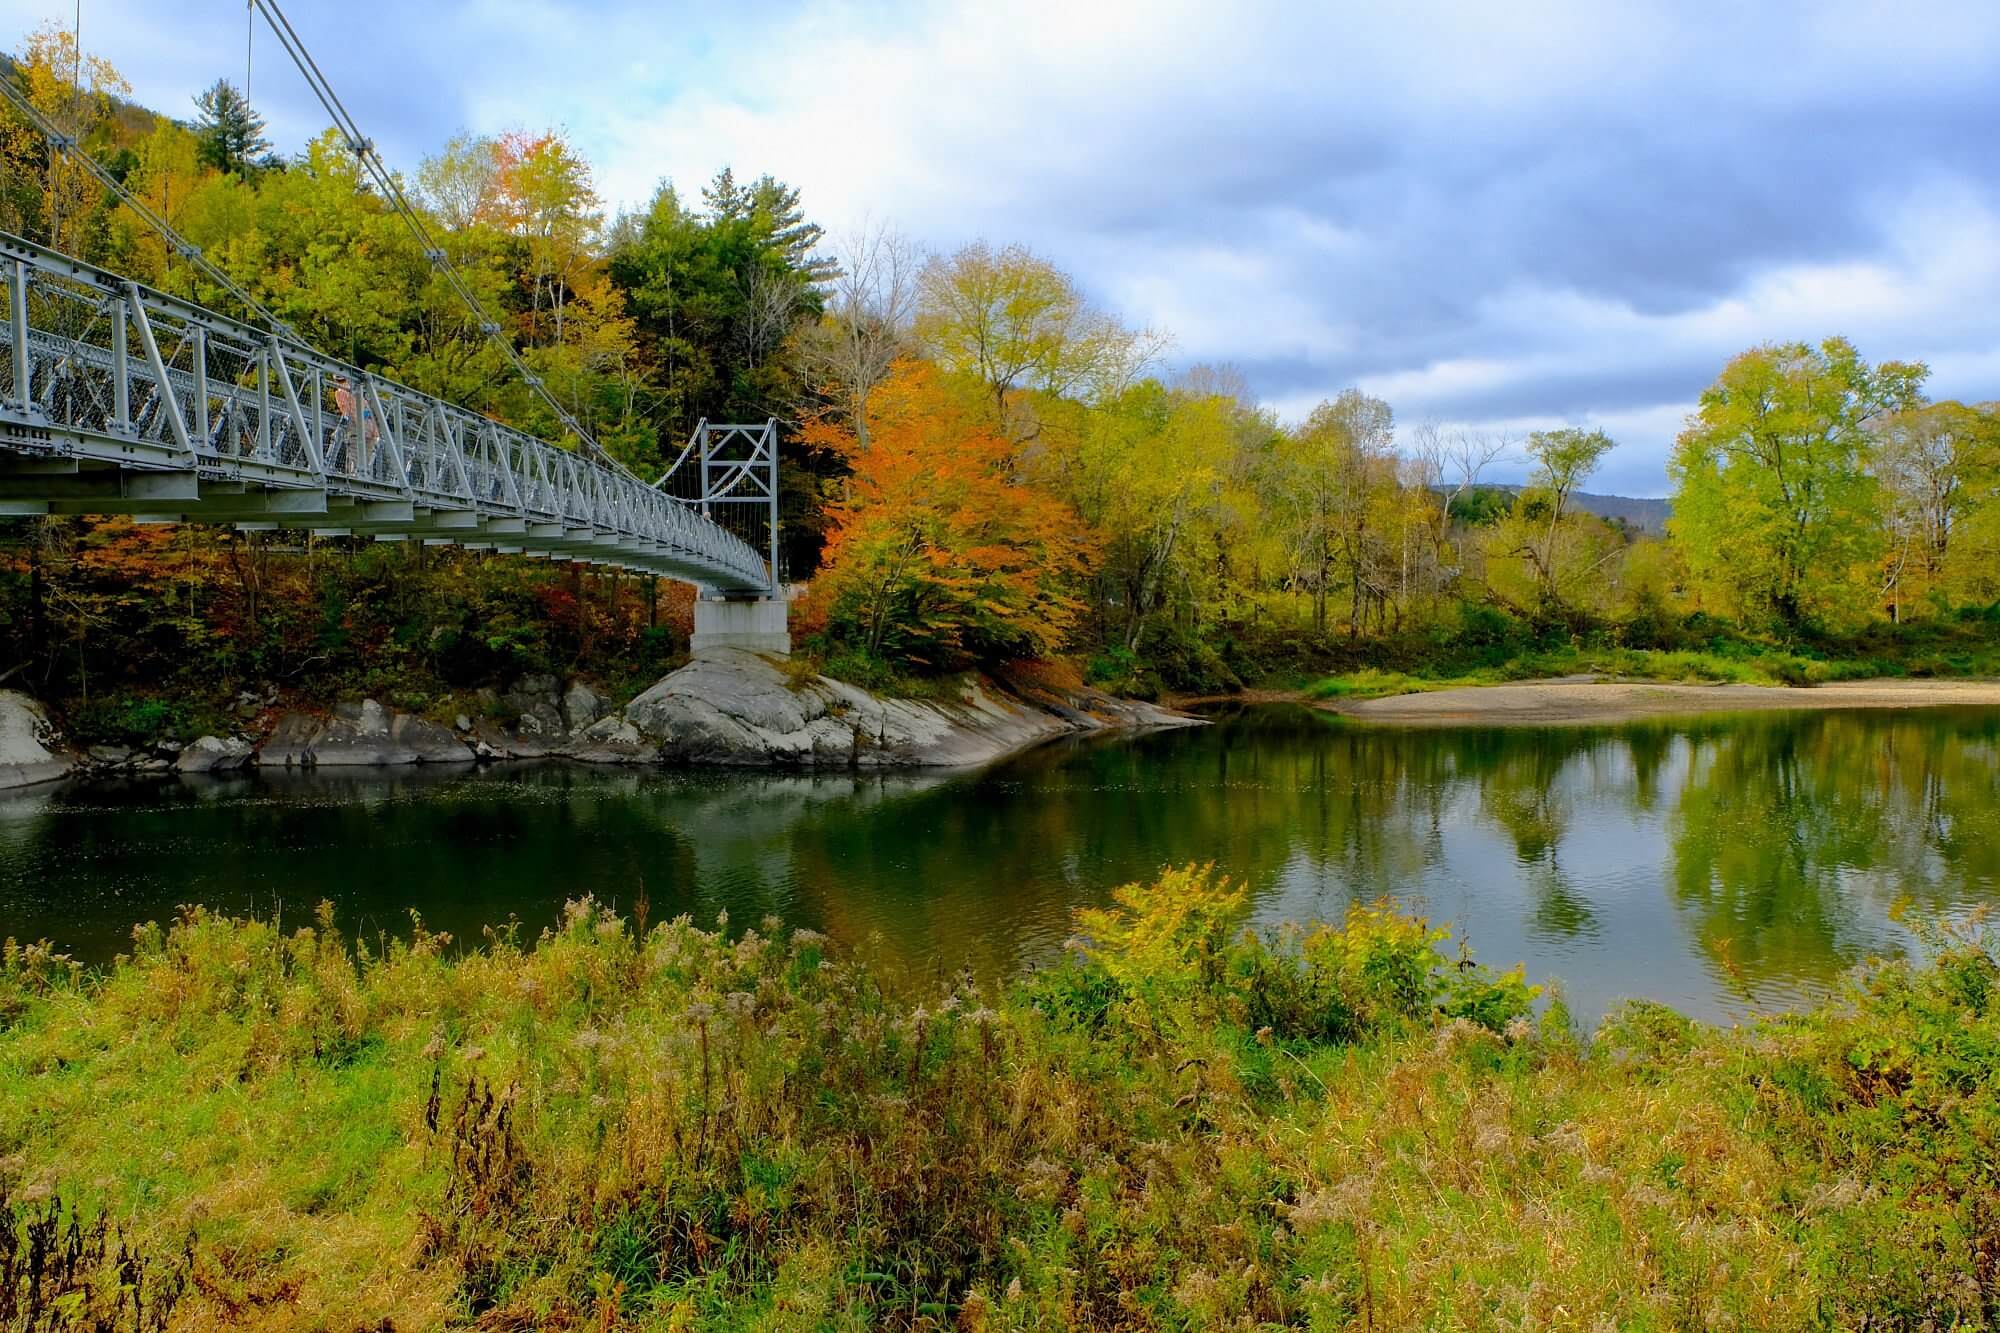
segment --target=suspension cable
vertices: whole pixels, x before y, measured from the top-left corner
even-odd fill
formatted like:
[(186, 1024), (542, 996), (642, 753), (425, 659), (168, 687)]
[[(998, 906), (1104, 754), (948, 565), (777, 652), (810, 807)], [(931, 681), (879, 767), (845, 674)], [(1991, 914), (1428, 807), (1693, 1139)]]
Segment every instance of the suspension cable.
[(202, 250), (182, 236), (176, 229), (94, 159), (77, 141), (48, 119), (10, 79), (0, 77), (0, 91), (47, 139), (55, 152), (71, 157), (173, 248), (180, 255), (274, 331), (301, 345), (304, 340), (270, 309), (206, 257)]
[(494, 344), (521, 378), (590, 454), (630, 477), (631, 471), (605, 451), (524, 360), (497, 322), (491, 318), (445, 251), (436, 241), (369, 139), (364, 136), (276, 0), (248, 0), (261, 14), (346, 142), (347, 147), (421, 247), (425, 257), (474, 316), (482, 333)]

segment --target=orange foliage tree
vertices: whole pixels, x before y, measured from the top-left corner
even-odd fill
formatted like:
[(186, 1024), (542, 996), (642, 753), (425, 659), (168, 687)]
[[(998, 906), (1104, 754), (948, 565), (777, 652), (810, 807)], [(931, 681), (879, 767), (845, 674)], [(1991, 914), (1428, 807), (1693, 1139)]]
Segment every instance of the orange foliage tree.
[(1013, 445), (933, 365), (905, 360), (870, 400), (865, 444), (845, 426), (826, 419), (807, 427), (808, 442), (837, 454), (853, 469), (843, 496), (829, 505), (829, 539), (807, 612), (831, 648), (922, 670), (951, 670), (1055, 653), (1082, 610), (1072, 593), (1089, 553), (1087, 533), (1069, 506), (1017, 478)]

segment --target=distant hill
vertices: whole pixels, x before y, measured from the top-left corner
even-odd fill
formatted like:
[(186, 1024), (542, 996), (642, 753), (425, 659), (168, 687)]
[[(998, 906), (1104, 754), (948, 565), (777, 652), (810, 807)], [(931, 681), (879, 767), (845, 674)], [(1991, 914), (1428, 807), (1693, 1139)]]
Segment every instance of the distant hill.
[[(173, 119), (139, 103), (114, 95), (110, 99), (110, 115), (106, 123), (88, 143), (94, 153), (107, 144), (113, 149), (131, 149), (153, 132), (160, 122)], [(19, 66), (11, 54), (0, 50), (0, 76), (20, 86)], [(184, 117), (176, 123), (189, 124), (190, 118)]]
[[(1621, 519), (1639, 531), (1657, 535), (1665, 533), (1665, 523), (1671, 512), (1671, 501), (1659, 498), (1630, 497), (1578, 492), (1571, 497), (1578, 508), (1607, 519)], [(1475, 492), (1512, 497), (1523, 488), (1517, 484), (1482, 484), (1475, 488)]]

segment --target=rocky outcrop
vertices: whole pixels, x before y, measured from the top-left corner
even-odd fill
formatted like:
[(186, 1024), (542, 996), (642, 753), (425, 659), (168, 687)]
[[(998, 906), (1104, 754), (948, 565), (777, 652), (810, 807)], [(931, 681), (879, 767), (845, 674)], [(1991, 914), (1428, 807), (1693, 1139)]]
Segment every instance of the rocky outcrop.
[(622, 714), (610, 714), (583, 729), (562, 751), (566, 757), (582, 762), (600, 764), (644, 764), (658, 762), (661, 757), (660, 747), (648, 739), (638, 726)]
[(27, 695), (11, 690), (0, 690), (0, 788), (8, 788), (55, 780), (67, 776), (77, 764), (75, 758), (62, 749), (54, 730), (41, 706)]
[(588, 684), (575, 680), (563, 694), (561, 704), (561, 714), (565, 726), (571, 733), (581, 733), (603, 717), (607, 709), (606, 703)]
[(225, 738), (204, 735), (180, 751), (173, 764), (176, 770), (186, 773), (210, 773), (235, 771), (248, 767), (255, 752), (250, 742), (235, 737)]
[(309, 714), (294, 711), (282, 714), (258, 749), (257, 761), (261, 767), (309, 767), (313, 762), (311, 744), (321, 725), (321, 719)]
[[(486, 710), (477, 720), (461, 717), (459, 730), (480, 758), (536, 758), (563, 756), (594, 762), (646, 762), (652, 755), (648, 746), (623, 740), (605, 699), (586, 683), (576, 679), (566, 685), (555, 675), (531, 674), (518, 678), (506, 691), (482, 690), (480, 699)], [(607, 719), (614, 724), (604, 733), (593, 733), (592, 726)]]
[[(149, 747), (137, 748), (120, 745), (93, 745), (87, 748), (76, 772), (93, 776), (158, 776), (174, 771), (183, 748), (168, 740), (162, 740)], [(239, 741), (247, 753), (251, 748), (249, 741)]]
[(395, 714), (373, 699), (338, 705), (313, 738), (309, 748), (315, 766), (377, 766), (415, 763), (419, 760), (415, 750), (401, 744), (392, 731)]
[(459, 764), (472, 762), (475, 756), (472, 751), (447, 728), (414, 714), (395, 714), (391, 722), (390, 733), (392, 739), (415, 756), (415, 761), (422, 764)]
[(473, 762), (474, 751), (446, 728), (413, 714), (393, 712), (374, 700), (338, 705), (325, 720), (296, 712), (283, 715), (259, 751), (258, 760), (264, 767), (301, 767), (374, 766)]
[(1061, 734), (1110, 728), (1196, 725), (1197, 720), (1150, 705), (1115, 699), (1091, 690), (1008, 692), (981, 678), (967, 678), (955, 700), (887, 699), (825, 676), (798, 676), (773, 659), (743, 650), (721, 649), (706, 653), (632, 700), (622, 719), (665, 760), (750, 766), (767, 765), (808, 767), (965, 766), (985, 763)]
[[(559, 757), (595, 764), (637, 765), (672, 762), (826, 770), (912, 766), (959, 767), (982, 764), (1062, 734), (1108, 729), (1195, 725), (1197, 719), (1090, 690), (966, 677), (949, 698), (887, 699), (838, 680), (803, 672), (784, 660), (740, 649), (712, 649), (616, 711), (589, 685), (545, 675), (524, 677), (505, 692), (486, 692), (480, 717), (461, 714), (449, 728), (369, 699), (337, 706), (326, 716), (293, 710), (280, 715), (259, 747), (237, 737), (204, 736), (183, 748), (92, 747), (87, 768), (99, 774), (229, 773), (256, 764), (267, 771), (463, 764), (486, 759)], [(0, 787), (56, 779), (73, 772), (78, 761), (56, 750), (46, 717), (24, 696), (0, 690)]]

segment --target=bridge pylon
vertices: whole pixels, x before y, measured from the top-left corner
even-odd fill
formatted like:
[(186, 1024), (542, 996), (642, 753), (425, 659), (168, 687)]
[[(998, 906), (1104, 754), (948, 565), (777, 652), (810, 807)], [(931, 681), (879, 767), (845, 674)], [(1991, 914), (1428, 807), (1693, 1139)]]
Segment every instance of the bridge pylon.
[(788, 604), (781, 578), (778, 544), (778, 431), (775, 417), (757, 425), (700, 421), (684, 450), (660, 483), (705, 517), (764, 547), (770, 579), (763, 589), (702, 588), (696, 602), (691, 650), (696, 654), (727, 647), (783, 656), (789, 653)]

